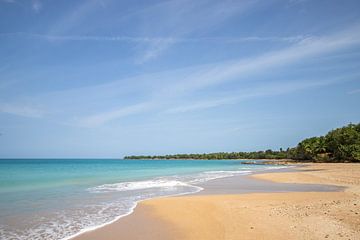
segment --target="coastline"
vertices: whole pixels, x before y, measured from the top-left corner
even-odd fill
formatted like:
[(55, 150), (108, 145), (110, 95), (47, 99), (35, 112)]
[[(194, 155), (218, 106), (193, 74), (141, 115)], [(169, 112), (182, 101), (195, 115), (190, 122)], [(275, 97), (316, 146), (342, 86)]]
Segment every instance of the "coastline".
[[(208, 187), (206, 183), (193, 185), (198, 189), (196, 192), (189, 192), (170, 195), (162, 197), (158, 197), (142, 200), (135, 202), (134, 206), (130, 209), (128, 213), (120, 215), (113, 220), (100, 225), (84, 229), (79, 232), (75, 234), (62, 239), (63, 240), (68, 240), (72, 239), (77, 240), (85, 238), (86, 240), (88, 234), (91, 233), (90, 239), (100, 239), (107, 238), (109, 232), (113, 232), (112, 227), (113, 225), (117, 225), (116, 230), (119, 233), (114, 235), (118, 236), (123, 231), (128, 231), (127, 227), (125, 222), (129, 222), (138, 221), (143, 222), (143, 218), (146, 218), (147, 214), (142, 213), (144, 208), (142, 204), (148, 201), (165, 198), (179, 197), (184, 196), (190, 196), (201, 193)], [(250, 173), (245, 173), (238, 176), (241, 180), (245, 179), (249, 176), (260, 173), (269, 172), (277, 172), (283, 170), (290, 171), (290, 167), (299, 167), (299, 165), (295, 166), (296, 165), (282, 164), (273, 164), (271, 161), (270, 163), (260, 164), (255, 165), (282, 165), (280, 166), (275, 166), (270, 169), (266, 169)], [(235, 176), (230, 177), (226, 177), (218, 179), (213, 179), (209, 181), (212, 183), (222, 179), (234, 178)], [(151, 215), (152, 210), (146, 209), (144, 211)], [(164, 230), (162, 226), (160, 231), (160, 227), (159, 229), (160, 233)], [(113, 240), (114, 234), (109, 235), (113, 237), (108, 238)], [(265, 160), (271, 160), (269, 159), (259, 159), (260, 161)], [(95, 233), (100, 236), (96, 237), (93, 235)], [(251, 164), (247, 162), (245, 162), (240, 164)], [(244, 193), (246, 192), (240, 191), (237, 193)], [(199, 160), (197, 159), (186, 159), (189, 160)], [(155, 239), (159, 239), (157, 235)], [(139, 214), (141, 217), (136, 216)], [(228, 160), (234, 160), (233, 158)], [(262, 189), (263, 192), (266, 189)], [(119, 223), (122, 226), (118, 226)], [(129, 236), (127, 233), (127, 239)], [(124, 224), (124, 228), (122, 227)], [(134, 218), (134, 220), (131, 219)], [(110, 230), (107, 229), (110, 228)]]
[[(195, 194), (193, 193), (178, 193), (180, 194), (167, 195), (169, 196), (162, 197), (158, 197), (142, 200), (135, 202), (133, 207), (125, 214), (120, 215), (118, 216), (113, 220), (100, 225), (84, 229), (77, 233), (71, 236), (61, 239), (64, 240), (68, 240), (72, 239), (76, 240), (78, 239), (82, 239), (82, 237), (88, 233), (93, 233), (101, 230), (105, 230), (107, 233), (106, 227), (110, 225), (110, 226), (127, 217), (125, 222), (129, 221), (132, 222), (141, 222), (146, 221), (144, 222), (148, 221), (143, 219), (145, 219), (152, 213), (148, 214), (147, 213), (147, 212), (151, 212), (150, 210), (138, 205), (143, 202), (155, 199), (161, 198), (176, 197), (186, 195)], [(204, 188), (195, 186), (198, 188), (197, 192), (201, 192)], [(104, 237), (102, 233), (99, 239), (103, 239), (107, 235), (106, 232)], [(113, 237), (118, 237), (117, 235), (115, 236), (111, 233), (110, 234), (111, 238)], [(135, 215), (134, 213), (135, 209), (139, 209), (140, 207), (142, 210), (137, 210)], [(138, 212), (140, 211), (140, 217), (138, 217)], [(152, 223), (153, 221), (154, 223), (154, 219), (150, 218)], [(159, 239), (157, 235), (156, 236), (154, 239)], [(129, 219), (130, 216), (134, 216)], [(91, 239), (95, 239), (92, 236)], [(166, 224), (165, 222), (161, 224)], [(131, 219), (134, 218), (134, 220)]]
[[(360, 164), (309, 164), (301, 167), (300, 171), (261, 173), (251, 175), (252, 178), (275, 183), (283, 183), (326, 184), (347, 187), (343, 191), (327, 192), (314, 191), (310, 192), (284, 192), (233, 194), (195, 194), (177, 197), (167, 197), (147, 200), (140, 202), (133, 213), (106, 226), (93, 231), (87, 232), (73, 238), (77, 240), (98, 239), (115, 239), (121, 236), (127, 239), (233, 239), (240, 234), (246, 239), (264, 238), (265, 235), (280, 239), (293, 238), (299, 239), (320, 238), (342, 239), (346, 236), (350, 239), (360, 238), (360, 214), (355, 207), (360, 205), (359, 192)], [(308, 218), (315, 218), (317, 227), (323, 230), (315, 231), (308, 223)], [(273, 221), (280, 223), (274, 226)], [(254, 217), (261, 220), (254, 221)]]

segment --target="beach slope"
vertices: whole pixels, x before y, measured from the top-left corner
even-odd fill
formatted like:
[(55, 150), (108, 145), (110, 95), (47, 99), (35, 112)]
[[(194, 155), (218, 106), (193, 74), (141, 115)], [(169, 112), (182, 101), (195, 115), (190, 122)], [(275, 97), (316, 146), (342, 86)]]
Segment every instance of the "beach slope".
[(347, 187), (343, 192), (288, 192), (278, 193), (222, 194), (185, 196), (154, 199), (141, 202), (133, 214), (103, 228), (83, 234), (75, 239), (159, 239), (209, 240), (230, 239), (343, 239), (360, 239), (360, 164), (344, 164), (310, 164), (300, 169), (300, 171), (258, 174), (251, 177), (276, 182), (299, 183), (330, 184)]

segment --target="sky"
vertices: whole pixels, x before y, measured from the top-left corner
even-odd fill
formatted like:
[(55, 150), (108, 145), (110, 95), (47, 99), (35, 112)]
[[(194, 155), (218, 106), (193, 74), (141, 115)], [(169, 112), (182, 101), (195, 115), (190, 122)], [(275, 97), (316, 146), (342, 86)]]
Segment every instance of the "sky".
[(360, 2), (356, 0), (241, 0), (236, 1), (198, 0), (147, 1), (89, 0), (0, 0), (0, 158), (120, 158), (125, 155), (191, 153), (230, 151), (252, 151), (293, 147), (302, 139), (324, 134), (330, 130), (352, 122), (359, 123), (360, 116)]

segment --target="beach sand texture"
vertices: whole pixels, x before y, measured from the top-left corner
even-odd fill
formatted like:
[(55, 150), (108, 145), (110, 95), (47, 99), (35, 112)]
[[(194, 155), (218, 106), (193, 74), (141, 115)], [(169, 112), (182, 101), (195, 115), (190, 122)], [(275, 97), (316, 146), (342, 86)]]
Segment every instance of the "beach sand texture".
[(349, 239), (353, 240), (360, 239), (360, 164), (337, 164), (309, 164), (297, 172), (289, 172), (269, 173), (253, 175), (254, 178), (276, 182), (299, 183), (330, 184), (347, 187), (343, 192), (294, 192), (272, 193), (227, 194), (199, 195), (163, 198), (148, 200), (140, 203), (133, 214), (121, 219), (114, 223), (104, 227), (81, 235), (75, 239), (79, 240), (102, 239), (102, 240), (123, 239), (129, 240), (136, 239), (155, 239), (214, 240), (227, 239), (231, 240), (246, 239)]

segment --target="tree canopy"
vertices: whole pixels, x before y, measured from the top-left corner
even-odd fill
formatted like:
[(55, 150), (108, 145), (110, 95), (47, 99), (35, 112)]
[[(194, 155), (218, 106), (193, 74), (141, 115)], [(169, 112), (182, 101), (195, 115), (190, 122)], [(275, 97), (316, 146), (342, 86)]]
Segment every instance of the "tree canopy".
[(222, 152), (214, 153), (192, 154), (178, 154), (154, 156), (126, 156), (125, 159), (292, 159), (302, 161), (331, 162), (360, 162), (360, 124), (353, 124), (351, 123), (346, 126), (332, 130), (323, 136), (307, 138), (302, 141), (294, 148), (288, 148), (284, 151), (281, 147), (279, 151), (274, 151), (270, 149), (265, 151), (245, 152)]

